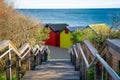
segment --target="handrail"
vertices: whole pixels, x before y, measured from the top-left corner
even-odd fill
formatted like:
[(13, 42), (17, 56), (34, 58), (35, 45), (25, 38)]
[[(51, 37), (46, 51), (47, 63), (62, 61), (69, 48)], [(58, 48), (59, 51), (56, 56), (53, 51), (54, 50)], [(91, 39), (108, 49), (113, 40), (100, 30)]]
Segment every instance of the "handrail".
[[(0, 55), (0, 59), (2, 58), (6, 55), (12, 50), (15, 52), (16, 55), (21, 59), (23, 59), (30, 52), (31, 48), (30, 48), (30, 45), (27, 43), (24, 44), (21, 48), (17, 49), (13, 43), (10, 40), (4, 40), (0, 42), (0, 51), (6, 48), (6, 47), (10, 47), (10, 49), (5, 52), (3, 54)], [(44, 51), (45, 47), (43, 46), (40, 49), (38, 45), (35, 45), (34, 52), (36, 49), (40, 50), (40, 51), (43, 50)], [(36, 53), (34, 55), (37, 55)], [(25, 52), (27, 50), (27, 52)], [(27, 49), (28, 49), (28, 50)], [(38, 52), (38, 51), (37, 51)], [(25, 52), (25, 53), (24, 52)], [(23, 53), (24, 53), (24, 54)]]
[[(30, 46), (28, 44), (23, 47), (27, 47), (24, 49), (20, 48), (19, 50), (16, 48), (10, 40), (5, 40), (1, 42), (0, 46), (0, 50), (1, 50), (7, 47), (7, 46), (11, 48), (6, 52), (4, 53), (0, 56), (0, 60), (2, 58), (6, 55), (12, 50), (14, 51), (17, 56), (21, 59), (22, 59), (26, 56), (25, 55), (21, 56), (24, 51), (28, 48), (30, 48)], [(2, 56), (3, 54), (4, 56)], [(26, 53), (25, 52), (25, 54), (26, 54)]]
[(120, 78), (116, 72), (108, 65), (102, 57), (98, 54), (96, 54), (97, 59), (102, 63), (105, 68), (109, 73), (115, 80), (120, 80)]
[(23, 55), (21, 54), (28, 48), (30, 48), (29, 44), (27, 43), (24, 44), (24, 46), (23, 44), (21, 48), (19, 48), (19, 52), (22, 53), (19, 55)]
[[(77, 44), (77, 46), (80, 51), (82, 55), (86, 65), (88, 69), (93, 65), (94, 65), (94, 63), (97, 59), (100, 63), (101, 61), (101, 63), (112, 77), (116, 80), (120, 80), (120, 78), (117, 74), (107, 63), (99, 54), (98, 52), (89, 41), (84, 41), (85, 45), (87, 48), (88, 50), (89, 48), (89, 50), (94, 56), (94, 58), (90, 64), (89, 66), (88, 61), (86, 57), (85, 56), (80, 44)], [(90, 44), (91, 46), (92, 47), (89, 46)], [(88, 43), (89, 43), (89, 44), (88, 45)]]
[(10, 40), (4, 40), (0, 42), (0, 50), (1, 50), (8, 46), (9, 44), (8, 45), (9, 41)]
[(10, 49), (5, 52), (5, 53), (0, 56), (0, 60), (2, 58), (9, 53), (12, 49), (11, 47)]
[(78, 59), (79, 58), (77, 52), (75, 48), (75, 45), (72, 46), (75, 53), (76, 58)]
[(90, 65), (89, 64), (86, 57), (85, 57), (82, 47), (81, 49), (81, 45), (78, 43), (77, 42), (77, 46), (80, 51), (82, 55), (84, 60), (87, 67), (88, 69)]
[[(41, 51), (44, 51), (42, 54), (44, 54), (45, 51), (44, 52), (45, 47), (46, 46), (42, 46), (40, 49), (38, 45), (34, 45), (36, 46), (32, 49), (30, 45), (27, 43), (24, 44), (21, 48), (17, 49), (15, 45), (9, 40), (4, 40), (0, 42), (0, 51), (4, 49), (7, 50), (5, 52), (0, 55), (0, 59), (1, 59), (5, 56), (8, 55), (7, 61), (8, 59), (7, 64), (6, 66), (9, 67), (9, 70), (6, 71), (8, 71), (7, 74), (7, 78), (8, 80), (12, 80), (11, 71), (11, 56), (12, 56), (10, 52), (13, 51), (15, 55), (16, 53), (17, 57), (17, 63), (18, 61), (17, 66), (18, 70), (18, 74), (22, 74), (20, 72), (21, 68), (20, 70), (21, 64), (21, 59), (22, 61), (24, 57), (25, 58), (26, 55), (29, 54), (29, 58), (32, 58), (31, 57), (30, 53), (31, 54), (32, 52), (32, 56), (36, 56), (34, 57), (33, 57), (34, 59), (37, 55), (38, 54), (40, 53), (41, 54)], [(22, 75), (19, 75), (18, 80), (21, 80), (20, 76)], [(42, 56), (40, 55), (37, 56), (39, 57), (36, 57), (41, 59), (39, 56)], [(29, 60), (28, 64), (29, 62), (30, 64), (30, 59)], [(39, 61), (38, 62), (39, 64)]]

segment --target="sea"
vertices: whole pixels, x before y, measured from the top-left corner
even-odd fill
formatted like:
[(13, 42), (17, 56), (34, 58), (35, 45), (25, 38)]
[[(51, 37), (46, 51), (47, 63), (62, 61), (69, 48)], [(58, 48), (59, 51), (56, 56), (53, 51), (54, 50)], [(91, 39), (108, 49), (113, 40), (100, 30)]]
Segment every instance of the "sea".
[(90, 9), (19, 9), (19, 10), (22, 14), (27, 16), (31, 18), (33, 18), (43, 23), (66, 23), (70, 25), (71, 26), (87, 25), (94, 24), (108, 24), (106, 25), (111, 26), (112, 24), (112, 20), (113, 22), (114, 17), (120, 15), (120, 8), (94, 8)]

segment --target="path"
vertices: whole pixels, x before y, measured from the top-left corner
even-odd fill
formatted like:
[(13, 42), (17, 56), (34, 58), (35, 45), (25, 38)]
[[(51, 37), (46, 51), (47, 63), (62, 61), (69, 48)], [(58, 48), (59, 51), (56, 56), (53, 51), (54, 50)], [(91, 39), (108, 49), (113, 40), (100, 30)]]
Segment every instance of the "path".
[(50, 50), (50, 59), (70, 59), (70, 56), (68, 52), (68, 50), (69, 49), (56, 47), (52, 46), (48, 46)]
[(23, 79), (26, 80), (79, 80), (79, 72), (78, 72), (74, 70), (74, 66), (72, 64), (69, 59), (70, 59), (69, 57), (68, 50), (63, 48), (53, 47), (54, 46), (49, 46), (50, 51), (51, 49), (51, 53), (50, 55), (52, 59), (48, 60), (50, 61), (44, 62), (40, 65), (36, 66), (35, 70), (31, 71), (27, 71), (25, 74)]

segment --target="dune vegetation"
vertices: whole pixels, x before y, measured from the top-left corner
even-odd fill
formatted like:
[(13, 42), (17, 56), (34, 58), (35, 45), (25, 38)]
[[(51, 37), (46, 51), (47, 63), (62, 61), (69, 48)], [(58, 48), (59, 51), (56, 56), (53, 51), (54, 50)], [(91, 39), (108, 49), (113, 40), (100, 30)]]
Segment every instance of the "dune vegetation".
[[(116, 30), (112, 29), (104, 24), (99, 24), (101, 25), (97, 24), (92, 24), (92, 26), (91, 24), (92, 28), (95, 28), (93, 29), (99, 33), (97, 34), (89, 28), (87, 28), (83, 30), (76, 30), (76, 31), (72, 33), (72, 36), (71, 41), (74, 43), (81, 43), (82, 44), (84, 40), (90, 40), (99, 51), (105, 43), (106, 40), (109, 39), (120, 39), (120, 30), (118, 29)], [(94, 80), (94, 69), (90, 69), (88, 72), (88, 80)], [(104, 72), (103, 75), (105, 74)]]
[(85, 40), (90, 40), (96, 47), (97, 48), (99, 49), (101, 46), (102, 48), (102, 46), (106, 40), (107, 39), (120, 39), (120, 30), (116, 29), (118, 30), (111, 29), (111, 28), (104, 24), (91, 24), (93, 25), (89, 25), (97, 32), (99, 33), (97, 34), (89, 28), (87, 28), (83, 30), (76, 30), (76, 31), (72, 33), (72, 37), (71, 40), (73, 43), (80, 42), (81, 43)]
[[(0, 41), (6, 39), (8, 39), (15, 43), (17, 47), (20, 47), (23, 43), (27, 42), (31, 44), (32, 45), (33, 45), (40, 40), (48, 38), (47, 33), (47, 31), (43, 30), (45, 31), (43, 31), (41, 23), (37, 21), (34, 19), (32, 19), (23, 15), (16, 10), (15, 11), (11, 5), (9, 5), (5, 4), (4, 1), (5, 0), (0, 0)], [(38, 34), (41, 33), (41, 35)], [(42, 37), (43, 36), (45, 37)]]
[[(4, 0), (0, 0), (0, 41), (5, 40), (10, 40), (14, 43), (17, 48), (21, 48), (19, 47), (21, 46), (25, 43), (29, 43), (31, 46), (35, 46), (33, 45), (37, 44), (41, 45), (41, 42), (46, 39), (48, 38), (48, 34), (49, 30), (47, 30), (43, 29), (41, 23), (35, 20), (25, 16), (18, 11), (14, 9), (12, 5), (8, 4), (5, 3)], [(0, 59), (0, 80), (5, 80), (5, 77), (3, 76), (5, 69), (4, 71), (5, 65), (5, 57), (4, 59)], [(0, 53), (1, 54), (2, 54), (2, 50)]]

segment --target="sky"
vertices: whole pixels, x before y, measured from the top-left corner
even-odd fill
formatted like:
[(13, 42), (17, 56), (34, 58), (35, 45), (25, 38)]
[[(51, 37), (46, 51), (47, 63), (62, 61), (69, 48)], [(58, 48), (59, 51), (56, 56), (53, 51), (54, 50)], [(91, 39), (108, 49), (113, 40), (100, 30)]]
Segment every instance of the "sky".
[(15, 8), (120, 8), (120, 0), (7, 0), (7, 2), (11, 3), (12, 2), (13, 3)]

